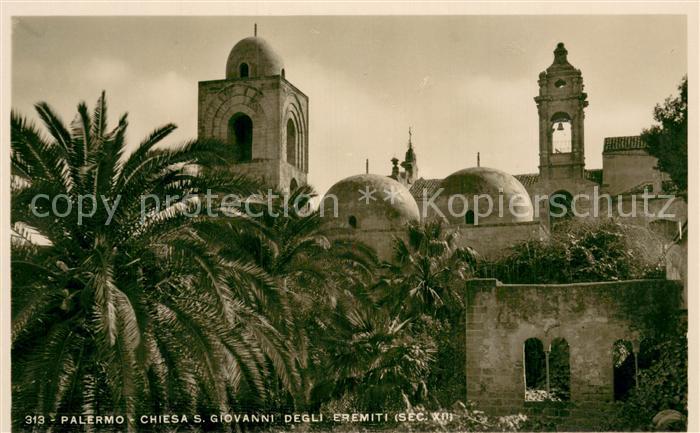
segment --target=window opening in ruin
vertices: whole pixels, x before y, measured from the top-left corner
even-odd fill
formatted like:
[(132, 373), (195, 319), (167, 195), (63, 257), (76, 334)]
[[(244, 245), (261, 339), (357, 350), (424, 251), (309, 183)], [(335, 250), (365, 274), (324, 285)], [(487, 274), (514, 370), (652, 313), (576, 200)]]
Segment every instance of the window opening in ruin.
[(546, 358), (542, 342), (536, 338), (531, 338), (525, 341), (524, 348), (524, 363), (525, 385), (525, 401), (545, 401), (548, 393), (547, 388)]
[(549, 357), (549, 371), (550, 393), (551, 400), (558, 401), (566, 401), (570, 400), (570, 349), (567, 341), (561, 338), (557, 338), (552, 341)]
[(613, 346), (613, 379), (614, 399), (617, 401), (623, 401), (627, 399), (635, 386), (637, 381), (637, 372), (638, 368), (637, 361), (637, 355), (634, 350), (632, 343), (627, 340), (617, 340)]
[(568, 401), (570, 397), (570, 353), (569, 346), (566, 340), (561, 338), (554, 339), (549, 347), (545, 348), (542, 342), (536, 338), (531, 338), (525, 341), (524, 348), (525, 392), (525, 401)]

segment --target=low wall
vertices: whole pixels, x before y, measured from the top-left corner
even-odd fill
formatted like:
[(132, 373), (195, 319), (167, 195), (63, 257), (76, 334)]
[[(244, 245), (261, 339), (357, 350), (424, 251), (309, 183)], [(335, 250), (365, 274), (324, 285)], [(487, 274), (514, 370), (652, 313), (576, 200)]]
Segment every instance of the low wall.
[[(676, 305), (668, 300), (679, 298), (682, 288), (677, 282), (662, 280), (639, 280), (618, 282), (557, 285), (505, 285), (494, 279), (476, 279), (468, 282), (466, 297), (466, 375), (467, 399), (476, 402), (482, 410), (495, 415), (522, 413), (553, 422), (557, 429), (580, 430), (595, 428), (592, 423), (613, 407), (613, 344), (620, 339), (635, 341), (638, 337), (636, 322), (646, 307)], [(541, 340), (546, 348), (554, 338), (565, 338), (569, 345), (570, 355), (570, 402), (525, 402), (524, 342), (533, 337)]]
[[(481, 255), (487, 258), (494, 258), (508, 251), (511, 246), (528, 240), (543, 239), (549, 236), (539, 222), (527, 222), (523, 223), (515, 223), (493, 224), (473, 226), (462, 225), (445, 227), (446, 230), (457, 233), (456, 242), (456, 247), (464, 247), (468, 246), (474, 249)], [(351, 238), (360, 241), (373, 248), (382, 260), (391, 260), (393, 253), (394, 237), (407, 240), (407, 228), (393, 230), (361, 229), (337, 229), (326, 230), (326, 235), (332, 238)]]
[(510, 251), (510, 247), (523, 242), (531, 240), (541, 240), (545, 239), (549, 236), (547, 230), (537, 221), (532, 222), (489, 224), (470, 226), (466, 225), (452, 226), (447, 228), (458, 233), (456, 240), (457, 246), (462, 247), (468, 246), (474, 249), (480, 254), (485, 257), (491, 259), (498, 257)]

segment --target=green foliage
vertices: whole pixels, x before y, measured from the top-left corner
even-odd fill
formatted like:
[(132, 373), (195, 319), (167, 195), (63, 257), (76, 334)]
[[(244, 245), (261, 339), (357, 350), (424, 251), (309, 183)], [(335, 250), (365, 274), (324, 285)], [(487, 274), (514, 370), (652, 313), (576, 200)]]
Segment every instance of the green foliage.
[(688, 363), (687, 326), (684, 319), (670, 319), (674, 325), (671, 332), (646, 340), (647, 350), (653, 357), (649, 366), (641, 370), (639, 376), (639, 385), (634, 388), (620, 409), (620, 416), (626, 428), (631, 428), (648, 430), (652, 428), (652, 419), (658, 412), (668, 409), (673, 409), (687, 416), (688, 412), (687, 400), (688, 394)]
[(320, 379), (312, 390), (312, 399), (319, 403), (329, 395), (339, 398), (345, 397), (349, 399), (355, 411), (374, 411), (401, 410), (407, 399), (414, 400), (425, 396), (426, 390), (424, 379), (429, 374), (429, 367), (436, 350), (435, 345), (429, 335), (413, 333), (407, 323), (376, 309), (365, 310), (359, 309), (348, 315), (339, 316), (339, 320), (323, 339), (322, 349), (319, 355), (325, 358), (321, 363), (324, 367), (325, 375)]
[(649, 263), (637, 246), (629, 242), (631, 228), (613, 220), (591, 223), (573, 220), (567, 226), (559, 228), (548, 241), (532, 240), (511, 247), (509, 254), (495, 261), (482, 261), (478, 268), (479, 276), (500, 279), (503, 283), (522, 284), (543, 283), (541, 284), (624, 280), (628, 279), (661, 277), (661, 263)]
[(413, 225), (408, 228), (406, 239), (395, 240), (396, 264), (385, 263), (368, 281), (377, 281), (366, 287), (363, 281), (355, 280), (350, 293), (336, 293), (331, 310), (321, 303), (313, 311), (314, 322), (308, 322), (312, 344), (312, 363), (320, 374), (314, 376), (311, 391), (311, 407), (340, 408), (345, 411), (390, 410), (404, 410), (416, 404), (429, 404), (432, 408), (449, 406), (464, 393), (464, 372), (453, 366), (464, 359), (463, 316), (461, 292), (475, 262), (475, 254), (469, 250), (455, 248), (453, 234), (447, 232), (438, 224), (430, 223), (426, 225)]
[(387, 275), (385, 279), (380, 280), (379, 290), (385, 293), (383, 303), (391, 310), (404, 317), (415, 317), (423, 313), (431, 314), (437, 317), (448, 317), (463, 307), (462, 292), (465, 281), (472, 276), (477, 255), (472, 249), (455, 247), (456, 235), (445, 230), (440, 222), (430, 222), (422, 224), (410, 224), (407, 230), (407, 240), (394, 238), (394, 263), (386, 265)]
[(687, 179), (688, 161), (687, 148), (688, 116), (688, 79), (685, 75), (678, 87), (679, 94), (675, 97), (668, 97), (663, 104), (658, 104), (654, 109), (654, 119), (659, 123), (643, 131), (641, 136), (648, 146), (648, 152), (658, 159), (658, 169), (669, 174), (677, 189), (682, 192), (687, 191)]
[[(212, 141), (193, 141), (176, 148), (163, 149), (158, 146), (176, 126), (169, 124), (155, 130), (131, 153), (127, 152), (126, 134), (127, 118), (124, 114), (115, 129), (107, 128), (107, 105), (103, 92), (92, 114), (82, 102), (76, 117), (68, 128), (45, 102), (35, 106), (48, 135), (14, 112), (11, 117), (12, 171), (12, 223), (18, 236), (12, 246), (12, 363), (14, 420), (22, 420), (21, 414), (40, 413), (49, 416), (59, 413), (119, 414), (129, 418), (140, 412), (153, 413), (193, 411), (197, 409), (226, 410), (232, 403), (229, 390), (260, 403), (267, 398), (266, 384), (275, 379), (291, 390), (298, 379), (284, 338), (257, 305), (266, 303), (277, 290), (261, 269), (220, 253), (226, 243), (210, 235), (216, 222), (205, 216), (189, 217), (195, 202), (156, 208), (156, 198), (163, 204), (168, 195), (199, 197), (206, 193), (249, 195), (258, 185), (221, 170), (232, 160), (227, 147)], [(32, 199), (45, 193), (50, 199), (39, 203), (39, 212), (47, 212), (50, 200), (62, 193), (72, 205), (72, 211), (62, 218), (52, 214), (42, 218), (32, 211)], [(93, 216), (81, 220), (76, 210), (80, 199), (91, 194), (99, 204)], [(118, 202), (112, 217), (102, 205), (106, 201), (111, 206)], [(226, 224), (246, 224), (236, 218), (225, 218)], [(141, 197), (153, 197), (142, 206)]]
[(461, 363), (465, 358), (464, 335), (464, 310), (463, 291), (467, 280), (473, 276), (478, 256), (472, 249), (456, 247), (456, 234), (447, 230), (438, 222), (429, 222), (422, 224), (413, 224), (408, 226), (405, 240), (396, 237), (394, 247), (394, 263), (385, 265), (385, 273), (373, 290), (379, 294), (379, 306), (406, 320), (410, 320), (410, 328), (414, 334), (431, 340), (437, 348), (437, 354), (430, 364), (429, 374), (425, 378), (428, 394), (422, 399), (410, 399), (411, 403), (424, 402), (434, 407), (449, 407), (460, 395), (464, 395), (465, 379), (463, 369), (454, 369), (455, 363)]
[[(164, 203), (167, 194), (202, 198), (206, 192), (251, 196), (261, 186), (230, 173), (231, 151), (217, 142), (195, 141), (167, 151), (157, 146), (175, 127), (169, 124), (151, 133), (133, 153), (126, 152), (126, 115), (114, 130), (108, 130), (104, 94), (92, 114), (80, 103), (76, 120), (67, 128), (46, 104), (36, 105), (48, 136), (18, 115), (12, 114), (12, 224), (18, 237), (12, 246), (12, 342), (13, 410), (18, 421), (21, 413), (116, 413), (130, 416), (139, 413), (202, 413), (262, 408), (271, 411), (421, 411), (452, 407), (453, 421), (400, 426), (424, 431), (465, 430), (516, 430), (525, 426), (525, 416), (490, 418), (472, 406), (456, 401), (465, 393), (464, 360), (464, 286), (475, 275), (497, 278), (507, 283), (561, 283), (616, 280), (658, 276), (659, 268), (630, 244), (628, 227), (613, 221), (592, 225), (563, 218), (550, 241), (533, 241), (514, 246), (508, 256), (492, 262), (481, 260), (471, 248), (457, 248), (456, 235), (438, 223), (415, 224), (394, 241), (394, 262), (380, 264), (371, 249), (351, 239), (331, 239), (325, 235), (318, 213), (288, 212), (283, 199), (272, 202), (273, 210), (253, 219), (215, 200), (213, 209), (232, 211), (224, 218), (185, 215), (196, 205), (196, 199), (160, 210), (148, 199), (143, 214), (141, 197), (149, 195)], [(687, 412), (687, 343), (684, 336), (658, 324), (677, 301), (670, 297), (652, 306), (644, 299), (628, 299), (629, 313), (643, 316), (640, 328), (653, 346), (654, 360), (642, 374), (642, 383), (624, 407), (641, 415), (626, 425), (642, 425), (651, 412), (668, 407)], [(74, 208), (83, 194), (120, 204), (112, 218), (103, 207), (83, 222), (74, 211), (65, 218), (38, 218), (30, 209), (35, 194), (66, 194)], [(568, 398), (568, 352), (553, 345), (550, 360), (552, 394), (559, 400)], [(543, 374), (530, 373), (533, 388), (543, 389)], [(302, 186), (289, 200), (314, 192)]]

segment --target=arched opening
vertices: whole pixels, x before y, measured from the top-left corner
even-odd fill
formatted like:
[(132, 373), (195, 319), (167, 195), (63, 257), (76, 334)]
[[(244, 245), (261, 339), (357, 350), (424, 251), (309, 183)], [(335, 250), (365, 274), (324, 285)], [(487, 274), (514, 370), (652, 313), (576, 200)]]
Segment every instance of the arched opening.
[(552, 116), (551, 123), (552, 149), (552, 153), (570, 153), (572, 150), (572, 124), (570, 116), (566, 113), (560, 112)]
[(298, 166), (297, 155), (297, 134), (295, 124), (291, 118), (287, 120), (286, 131), (286, 144), (287, 148), (286, 153), (287, 162), (292, 165)]
[(551, 346), (551, 351), (549, 357), (550, 396), (552, 400), (561, 401), (566, 401), (570, 400), (570, 351), (569, 346), (566, 340), (561, 338), (557, 338), (552, 341)]
[(553, 153), (571, 153), (571, 126), (570, 122), (566, 121), (561, 121), (553, 125), (552, 134)]
[(253, 123), (250, 117), (242, 113), (238, 113), (230, 118), (228, 126), (228, 142), (234, 147), (234, 157), (237, 162), (246, 162), (252, 160)]
[(559, 190), (550, 195), (549, 200), (549, 210), (550, 226), (552, 226), (556, 223), (565, 219), (569, 218), (573, 215), (572, 204), (573, 198), (572, 194), (564, 190)]
[(475, 220), (474, 213), (472, 210), (468, 210), (465, 215), (465, 223), (468, 225), (473, 225), (475, 224)]
[(281, 70), (281, 77), (284, 78), (285, 78), (285, 70), (283, 67)]
[(290, 193), (292, 193), (298, 189), (298, 184), (296, 180), (297, 179), (292, 178), (290, 184)]
[(633, 351), (633, 347), (631, 342), (627, 340), (617, 340), (613, 346), (613, 379), (614, 399), (617, 401), (626, 400), (630, 393), (636, 384), (636, 376), (635, 355)]
[(357, 218), (353, 215), (350, 215), (348, 219), (348, 224), (354, 229), (356, 229), (358, 226), (357, 222)]
[(244, 78), (249, 77), (249, 67), (247, 63), (241, 63), (239, 67), (239, 74), (240, 78)]
[(538, 338), (531, 338), (525, 341), (524, 348), (525, 399), (525, 401), (543, 401), (548, 399), (548, 393), (546, 387), (547, 383), (546, 366), (546, 358), (543, 344)]

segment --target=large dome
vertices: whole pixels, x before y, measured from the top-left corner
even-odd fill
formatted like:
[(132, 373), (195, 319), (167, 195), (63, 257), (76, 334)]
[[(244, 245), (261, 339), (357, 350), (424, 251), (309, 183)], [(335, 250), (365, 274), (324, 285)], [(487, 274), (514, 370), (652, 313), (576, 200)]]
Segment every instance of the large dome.
[[(455, 172), (443, 180), (440, 186), (444, 188), (438, 205), (450, 221), (457, 219), (461, 222), (465, 221), (462, 215), (456, 216), (451, 214), (459, 213), (463, 208), (460, 201), (453, 199), (453, 210), (458, 212), (449, 212), (446, 206), (450, 196), (458, 195), (466, 200), (472, 210), (476, 211), (474, 207), (475, 200), (478, 200), (479, 211), (482, 215), (488, 211), (488, 199), (477, 197), (485, 195), (490, 196), (493, 206), (493, 211), (487, 216), (482, 217), (480, 221), (491, 223), (528, 222), (533, 220), (533, 209), (529, 194), (525, 188), (514, 176), (497, 169), (482, 167), (472, 167)], [(503, 199), (503, 208), (501, 213), (499, 205), (501, 195)]]
[[(333, 185), (324, 196), (322, 200), (325, 224), (329, 227), (368, 230), (383, 230), (401, 228), (407, 223), (421, 220), (418, 206), (409, 191), (401, 184), (393, 179), (386, 176), (373, 174), (364, 174), (349, 177), (342, 180)], [(337, 212), (334, 216), (334, 204), (337, 199)]]
[(238, 42), (232, 49), (228, 57), (226, 67), (226, 79), (233, 79), (251, 77), (260, 77), (267, 76), (284, 75), (284, 66), (281, 57), (274, 51), (269, 43), (260, 37), (248, 37)]

